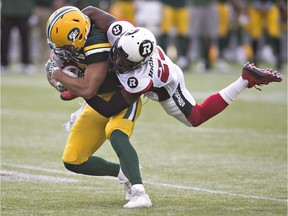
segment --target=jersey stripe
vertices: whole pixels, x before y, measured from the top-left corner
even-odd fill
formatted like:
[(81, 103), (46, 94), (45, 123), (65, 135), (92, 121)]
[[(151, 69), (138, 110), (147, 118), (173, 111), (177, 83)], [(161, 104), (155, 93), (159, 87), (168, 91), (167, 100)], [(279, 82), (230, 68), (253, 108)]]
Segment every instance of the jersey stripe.
[(85, 56), (88, 56), (92, 54), (104, 52), (108, 51), (107, 52), (111, 51), (110, 50), (110, 48), (102, 48), (98, 49), (95, 49), (85, 52)]
[(134, 121), (134, 120), (136, 116), (137, 110), (138, 100), (134, 103), (133, 104), (133, 105), (128, 108), (127, 107), (127, 111), (123, 118), (126, 119), (130, 119), (128, 120)]
[(59, 13), (55, 14), (52, 18), (51, 16), (51, 21), (49, 21), (49, 25), (47, 29), (47, 32), (46, 32), (48, 36), (49, 39), (52, 40), (51, 37), (51, 32), (56, 21), (61, 17), (62, 17), (65, 12), (75, 11), (75, 8), (73, 7), (66, 7), (68, 8), (64, 8), (61, 12), (60, 10)]
[(84, 51), (86, 56), (97, 53), (105, 52), (107, 52), (105, 51), (110, 52), (111, 44), (109, 43), (102, 43), (98, 44), (94, 44), (89, 46), (84, 47)]
[(111, 46), (111, 44), (109, 43), (101, 43), (99, 44), (90, 45), (85, 47), (84, 48), (84, 52), (94, 49), (101, 48), (110, 48)]

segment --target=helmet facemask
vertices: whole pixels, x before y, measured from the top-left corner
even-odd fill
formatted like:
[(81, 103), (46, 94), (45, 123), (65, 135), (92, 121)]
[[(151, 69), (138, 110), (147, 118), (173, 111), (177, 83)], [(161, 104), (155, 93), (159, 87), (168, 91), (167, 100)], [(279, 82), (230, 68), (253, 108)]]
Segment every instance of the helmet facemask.
[(118, 39), (114, 43), (110, 51), (109, 61), (112, 68), (111, 69), (118, 73), (126, 73), (139, 67), (145, 64), (150, 58), (153, 54), (156, 49), (156, 40), (153, 34), (148, 29), (137, 27), (129, 30), (125, 33)]
[(48, 42), (50, 48), (54, 50), (55, 55), (61, 58), (68, 60), (73, 60), (77, 59), (78, 54), (79, 56), (79, 50), (80, 52), (81, 48), (76, 49), (73, 45), (67, 45), (60, 47), (56, 47), (52, 44)]
[(111, 49), (109, 56), (109, 63), (111, 67), (112, 65), (112, 70), (119, 73), (127, 73), (132, 70), (137, 68), (137, 67), (141, 66), (141, 62), (133, 62), (127, 59), (127, 55), (123, 49), (121, 48), (123, 47), (118, 47), (118, 45), (119, 39), (117, 39)]

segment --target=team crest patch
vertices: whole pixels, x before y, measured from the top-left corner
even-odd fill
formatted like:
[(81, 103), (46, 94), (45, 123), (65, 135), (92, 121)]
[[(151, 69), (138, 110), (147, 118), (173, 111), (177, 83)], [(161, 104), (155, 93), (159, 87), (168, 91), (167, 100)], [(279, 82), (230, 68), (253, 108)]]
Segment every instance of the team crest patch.
[(70, 31), (68, 34), (67, 38), (69, 39), (67, 40), (73, 41), (78, 37), (80, 33), (80, 29), (76, 27), (77, 28), (74, 28), (71, 30)]
[(136, 88), (138, 85), (138, 80), (134, 77), (130, 77), (127, 81), (127, 85), (131, 88)]
[(121, 34), (123, 29), (124, 28), (120, 25), (119, 24), (115, 25), (112, 29), (112, 31), (113, 35), (117, 36)]

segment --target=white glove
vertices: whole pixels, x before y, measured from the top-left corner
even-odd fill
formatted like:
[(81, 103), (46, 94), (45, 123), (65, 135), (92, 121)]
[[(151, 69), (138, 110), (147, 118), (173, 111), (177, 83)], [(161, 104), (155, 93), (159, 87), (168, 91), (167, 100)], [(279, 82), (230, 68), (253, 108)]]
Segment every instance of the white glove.
[(51, 61), (50, 59), (46, 62), (45, 66), (46, 74), (47, 72), (48, 76), (52, 77), (54, 72), (56, 69), (60, 69), (55, 61)]

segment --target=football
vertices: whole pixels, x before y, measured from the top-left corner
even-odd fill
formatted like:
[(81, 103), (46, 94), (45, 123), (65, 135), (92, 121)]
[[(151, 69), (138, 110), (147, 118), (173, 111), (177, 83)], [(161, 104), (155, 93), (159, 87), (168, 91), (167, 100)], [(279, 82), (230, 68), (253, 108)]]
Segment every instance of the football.
[(64, 73), (71, 77), (83, 77), (84, 73), (84, 71), (74, 63), (66, 62), (64, 62), (61, 67), (63, 73)]
[[(84, 71), (80, 68), (74, 64), (68, 64), (70, 65), (64, 64), (63, 65), (61, 68), (63, 73), (64, 73), (71, 77), (83, 77), (84, 73)], [(61, 92), (67, 91), (66, 87), (61, 83), (58, 80), (56, 84), (57, 85), (57, 89)]]

